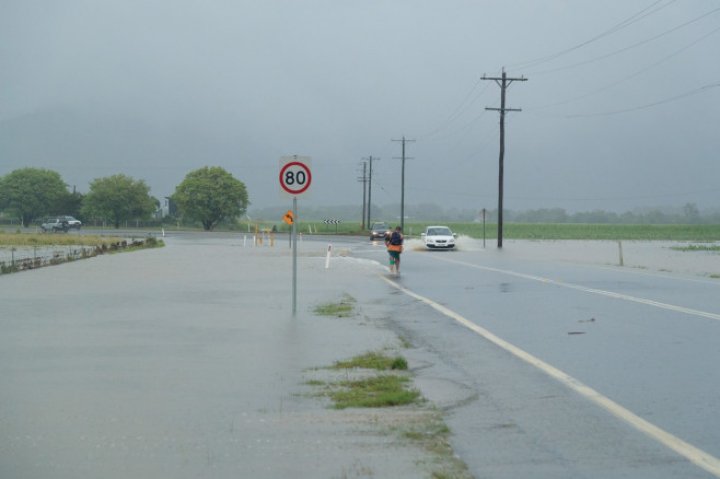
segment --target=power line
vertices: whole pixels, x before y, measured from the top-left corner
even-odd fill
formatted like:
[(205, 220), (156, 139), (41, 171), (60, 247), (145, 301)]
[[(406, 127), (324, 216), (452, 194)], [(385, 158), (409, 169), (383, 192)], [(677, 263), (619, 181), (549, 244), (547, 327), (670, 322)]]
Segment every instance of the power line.
[(481, 98), (488, 89), (489, 85), (482, 89), (470, 102), (470, 99), (482, 80), (480, 77), (475, 84), (458, 106), (439, 126), (427, 133), (419, 137), (422, 139), (426, 139), (434, 136), (446, 128), (460, 117), (460, 115), (480, 98)]
[(644, 18), (665, 8), (677, 0), (672, 0), (668, 3), (648, 12), (651, 9), (666, 0), (658, 0), (653, 3), (603, 32), (587, 40), (573, 46), (552, 54), (534, 59), (509, 65), (512, 68), (527, 68), (548, 62), (566, 54), (579, 49), (585, 46), (621, 30)]
[(609, 116), (637, 111), (676, 101), (680, 99), (695, 95), (720, 86), (720, 81), (714, 83), (708, 84), (687, 92), (672, 97), (646, 104), (631, 108), (606, 112), (583, 114), (566, 115), (565, 118), (584, 118), (605, 116)]
[(709, 37), (720, 32), (720, 26), (705, 34), (699, 38), (670, 54), (663, 57), (659, 60), (631, 74), (613, 82), (605, 85), (588, 93), (550, 104), (526, 108), (526, 111), (530, 111), (549, 108), (568, 104), (586, 98), (590, 97), (607, 90), (622, 83), (638, 76), (652, 69), (687, 50)]
[(582, 66), (600, 61), (636, 48), (668, 35), (674, 32), (699, 21), (711, 15), (720, 11), (720, 6), (693, 19), (678, 25), (661, 33), (625, 47), (600, 56), (565, 66), (552, 69), (532, 72), (535, 74), (540, 75), (559, 72)]

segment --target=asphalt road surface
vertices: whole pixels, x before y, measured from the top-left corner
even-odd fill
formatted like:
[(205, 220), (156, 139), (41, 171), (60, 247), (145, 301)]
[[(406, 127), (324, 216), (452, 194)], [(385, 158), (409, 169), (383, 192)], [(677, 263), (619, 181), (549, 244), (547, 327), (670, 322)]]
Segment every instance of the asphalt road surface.
[[(557, 260), (563, 254), (523, 254), (523, 243), (508, 244), (503, 250), (476, 248), (428, 252), (411, 241), (403, 255), (401, 276), (385, 278), (421, 310), (432, 309), (433, 322), (397, 319), (417, 340), (438, 351), (465, 381), (478, 390), (478, 399), (454, 411), (450, 422), (456, 434), (456, 449), (478, 477), (719, 477), (720, 471), (720, 369), (720, 280), (697, 275), (673, 274), (658, 264), (641, 268), (615, 267), (593, 260), (592, 244), (574, 261)], [(355, 248), (358, 255), (384, 260), (382, 246)], [(708, 254), (704, 258), (706, 272), (720, 272), (720, 256)], [(505, 415), (506, 419), (499, 422), (486, 419)]]

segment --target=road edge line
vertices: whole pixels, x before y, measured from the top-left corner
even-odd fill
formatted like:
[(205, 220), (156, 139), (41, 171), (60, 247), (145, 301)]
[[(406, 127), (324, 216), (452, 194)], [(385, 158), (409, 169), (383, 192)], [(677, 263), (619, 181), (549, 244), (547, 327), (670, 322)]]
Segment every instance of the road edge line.
[(448, 308), (408, 289), (385, 277), (380, 275), (383, 280), (393, 287), (407, 295), (429, 306), (525, 362), (535, 367), (564, 385), (612, 414), (659, 443), (682, 456), (695, 465), (720, 478), (720, 459), (702, 450), (643, 419), (619, 404), (564, 372), (497, 336), (488, 330), (476, 324)]

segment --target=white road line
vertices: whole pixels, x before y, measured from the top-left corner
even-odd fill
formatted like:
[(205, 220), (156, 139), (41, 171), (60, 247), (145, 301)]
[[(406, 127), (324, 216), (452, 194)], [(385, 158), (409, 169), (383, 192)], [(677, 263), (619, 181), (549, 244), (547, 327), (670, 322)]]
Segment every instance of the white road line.
[(610, 291), (590, 288), (580, 285), (517, 272), (484, 266), (477, 265), (461, 261), (437, 257), (438, 260), (454, 263), (474, 268), (503, 274), (559, 286), (580, 291), (651, 306), (682, 313), (716, 320), (720, 320), (720, 314), (703, 311), (670, 304)]
[(398, 290), (424, 303), (522, 360), (554, 378), (561, 383), (640, 431), (656, 441), (684, 457), (697, 466), (720, 478), (720, 460), (706, 452), (688, 443), (647, 421), (564, 372), (497, 336), (460, 315), (450, 309), (412, 291), (381, 275), (382, 279)]

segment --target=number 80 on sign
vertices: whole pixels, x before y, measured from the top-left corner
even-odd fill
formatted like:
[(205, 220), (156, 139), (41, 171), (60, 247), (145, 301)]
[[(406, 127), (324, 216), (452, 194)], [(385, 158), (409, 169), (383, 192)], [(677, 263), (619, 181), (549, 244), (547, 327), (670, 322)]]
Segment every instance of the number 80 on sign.
[(296, 196), (306, 192), (310, 186), (312, 181), (312, 176), (309, 165), (309, 161), (302, 161), (310, 158), (304, 157), (286, 157), (281, 160), (281, 165), (279, 177), (280, 185), (283, 191), (291, 195)]

